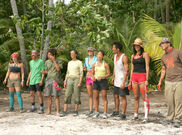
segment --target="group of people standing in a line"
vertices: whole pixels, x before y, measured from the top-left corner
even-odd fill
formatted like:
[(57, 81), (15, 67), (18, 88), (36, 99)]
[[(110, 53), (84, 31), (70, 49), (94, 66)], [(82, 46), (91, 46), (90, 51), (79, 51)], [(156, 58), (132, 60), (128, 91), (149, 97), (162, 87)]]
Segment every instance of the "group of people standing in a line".
[[(35, 49), (31, 53), (32, 59), (30, 62), (30, 70), (26, 84), (30, 88), (31, 102), (32, 106), (28, 112), (33, 112), (37, 111), (35, 104), (35, 93), (37, 93), (40, 105), (39, 114), (44, 113), (43, 100), (43, 89), (44, 91), (44, 96), (47, 97), (48, 110), (47, 114), (51, 114), (52, 97), (54, 97), (56, 104), (57, 115), (62, 117), (67, 115), (68, 104), (71, 104), (72, 94), (74, 94), (74, 98), (75, 110), (73, 114), (74, 116), (78, 116), (78, 109), (81, 102), (80, 98), (83, 74), (84, 70), (86, 73), (86, 84), (89, 100), (89, 110), (86, 115), (95, 118), (99, 118), (99, 92), (101, 91), (104, 108), (104, 112), (102, 116), (104, 119), (108, 118), (107, 112), (108, 108), (107, 91), (109, 89), (107, 79), (111, 74), (109, 65), (104, 60), (104, 51), (100, 50), (97, 52), (97, 56), (94, 56), (94, 48), (90, 47), (88, 49), (88, 57), (85, 58), (84, 66), (81, 61), (77, 59), (78, 53), (76, 50), (71, 50), (70, 55), (72, 60), (68, 62), (66, 76), (64, 82), (64, 88), (66, 88), (64, 100), (64, 109), (60, 114), (60, 101), (59, 96), (61, 96), (60, 79), (60, 72), (63, 64), (56, 57), (58, 52), (54, 49), (48, 49), (48, 59), (44, 64), (44, 61), (38, 58), (38, 53)], [(127, 55), (122, 52), (122, 45), (118, 42), (113, 42), (114, 61), (114, 65), (112, 81), (114, 85), (113, 91), (114, 97), (115, 109), (111, 115), (112, 116), (118, 116), (118, 118), (122, 120), (126, 119), (127, 100), (126, 96), (129, 95), (129, 90), (132, 89), (134, 94), (134, 113), (133, 120), (138, 120), (139, 98), (141, 93), (144, 104), (144, 109), (145, 115), (142, 121), (144, 123), (148, 122), (149, 108), (148, 92), (147, 89), (149, 77), (149, 68), (150, 58), (147, 52), (144, 51), (143, 43), (140, 38), (136, 38), (133, 44), (133, 54), (131, 57), (131, 64), (130, 79), (128, 79), (129, 69), (129, 61)], [(163, 38), (160, 44), (161, 47), (165, 52), (162, 58), (162, 71), (158, 86), (159, 89), (166, 74), (165, 89), (165, 93), (168, 105), (168, 110), (167, 119), (162, 123), (167, 124), (174, 124), (174, 127), (180, 127), (180, 123), (182, 118), (182, 89), (181, 91), (182, 83), (182, 52), (173, 48), (172, 43), (168, 38)], [(16, 52), (11, 55), (11, 59), (6, 76), (4, 80), (4, 85), (8, 80), (7, 86), (9, 87), (10, 103), (10, 108), (6, 111), (10, 112), (14, 110), (14, 92), (16, 91), (20, 108), (20, 112), (26, 112), (23, 108), (23, 103), (21, 93), (21, 89), (24, 85), (24, 67), (19, 59), (19, 55)], [(121, 111), (119, 111), (120, 99), (121, 101)], [(44, 82), (45, 77), (45, 85), (43, 88)], [(93, 101), (94, 103), (94, 110), (93, 107)]]

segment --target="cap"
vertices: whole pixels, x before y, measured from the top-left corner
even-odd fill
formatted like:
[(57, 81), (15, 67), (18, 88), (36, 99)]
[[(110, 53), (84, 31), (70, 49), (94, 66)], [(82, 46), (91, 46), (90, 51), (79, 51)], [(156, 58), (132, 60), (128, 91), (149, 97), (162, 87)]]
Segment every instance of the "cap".
[(163, 43), (172, 43), (170, 39), (168, 38), (164, 38), (161, 40), (161, 44), (160, 42), (159, 46)]
[(91, 47), (88, 47), (88, 51), (95, 51), (95, 48)]

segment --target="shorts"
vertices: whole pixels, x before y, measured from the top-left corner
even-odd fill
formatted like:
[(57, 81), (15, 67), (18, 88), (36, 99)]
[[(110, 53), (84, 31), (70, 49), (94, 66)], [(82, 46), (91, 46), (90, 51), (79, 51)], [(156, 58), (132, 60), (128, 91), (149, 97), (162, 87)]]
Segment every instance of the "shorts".
[(21, 87), (21, 82), (19, 77), (18, 79), (14, 80), (9, 80), (8, 78), (8, 82), (7, 87)]
[(122, 89), (119, 87), (114, 86), (113, 91), (114, 89), (114, 95), (118, 95), (122, 96), (129, 95), (129, 92), (128, 87), (126, 87), (123, 89)]
[(43, 86), (40, 86), (39, 83), (34, 85), (29, 85), (29, 90), (32, 91), (36, 91), (34, 92), (39, 91), (43, 91)]
[(108, 90), (109, 89), (107, 80), (105, 79), (100, 79), (102, 80), (97, 80), (94, 82), (93, 83), (93, 90)]
[(86, 85), (93, 85), (93, 82), (92, 77), (88, 76), (87, 78), (86, 76)]
[(132, 78), (131, 79), (133, 83), (144, 83), (146, 80), (146, 73), (132, 73)]
[(46, 80), (46, 82), (44, 90), (44, 96), (48, 97), (49, 96), (61, 96), (61, 91), (59, 87), (59, 90), (56, 90), (56, 88), (53, 84), (53, 81), (48, 80), (47, 82)]

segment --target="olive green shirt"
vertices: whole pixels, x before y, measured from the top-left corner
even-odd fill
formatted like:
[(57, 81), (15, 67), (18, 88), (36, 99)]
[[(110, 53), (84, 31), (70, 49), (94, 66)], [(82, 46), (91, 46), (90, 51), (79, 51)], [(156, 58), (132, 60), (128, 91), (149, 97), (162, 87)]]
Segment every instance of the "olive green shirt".
[[(49, 60), (48, 59), (45, 63), (45, 70), (47, 71), (47, 75), (46, 80), (55, 80), (56, 82), (60, 82), (61, 76), (60, 77), (60, 72), (57, 71), (55, 65), (53, 61)], [(62, 67), (62, 62), (56, 59), (56, 63), (58, 64), (61, 69)]]

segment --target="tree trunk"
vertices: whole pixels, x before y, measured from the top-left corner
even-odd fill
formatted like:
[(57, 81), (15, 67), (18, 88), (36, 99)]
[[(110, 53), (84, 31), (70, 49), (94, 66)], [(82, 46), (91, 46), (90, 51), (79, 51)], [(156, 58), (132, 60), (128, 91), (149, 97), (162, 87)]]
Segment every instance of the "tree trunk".
[(154, 0), (154, 19), (157, 20), (157, 0)]
[(133, 23), (135, 23), (135, 12), (133, 10), (132, 13)]
[(166, 22), (165, 21), (165, 18), (164, 13), (162, 0), (158, 1), (160, 2), (160, 6), (161, 14), (162, 23)]
[[(45, 62), (47, 56), (47, 52), (49, 45), (49, 33), (46, 37), (44, 48), (42, 56), (42, 58)], [(47, 28), (48, 31), (51, 30), (53, 21), (52, 20), (52, 19), (48, 21)], [(49, 0), (49, 8), (53, 8), (53, 0)], [(51, 16), (52, 18), (53, 14), (53, 11), (49, 10), (49, 14), (48, 12), (49, 18)]]
[(24, 0), (22, 0), (22, 4), (23, 10), (24, 15), (27, 13), (25, 4)]
[(42, 56), (42, 52), (44, 44), (44, 25), (45, 19), (45, 15), (44, 10), (45, 12), (45, 5), (44, 7), (45, 2), (46, 1), (42, 0), (42, 7), (43, 5), (42, 12), (42, 28), (41, 41), (40, 55), (41, 58)]
[(21, 58), (25, 67), (25, 76), (29, 75), (28, 74), (28, 65), (26, 59), (26, 54), (24, 42), (24, 39), (21, 28), (19, 26), (20, 21), (19, 18), (18, 11), (17, 7), (16, 2), (15, 0), (10, 0), (13, 13), (13, 14), (17, 19), (17, 23), (15, 24), (18, 38), (20, 48), (21, 54)]
[(177, 23), (176, 11), (175, 6), (176, 8), (176, 4), (175, 0), (172, 0), (172, 4), (174, 17), (174, 18)]
[(169, 0), (166, 0), (166, 23), (168, 29), (169, 17)]

